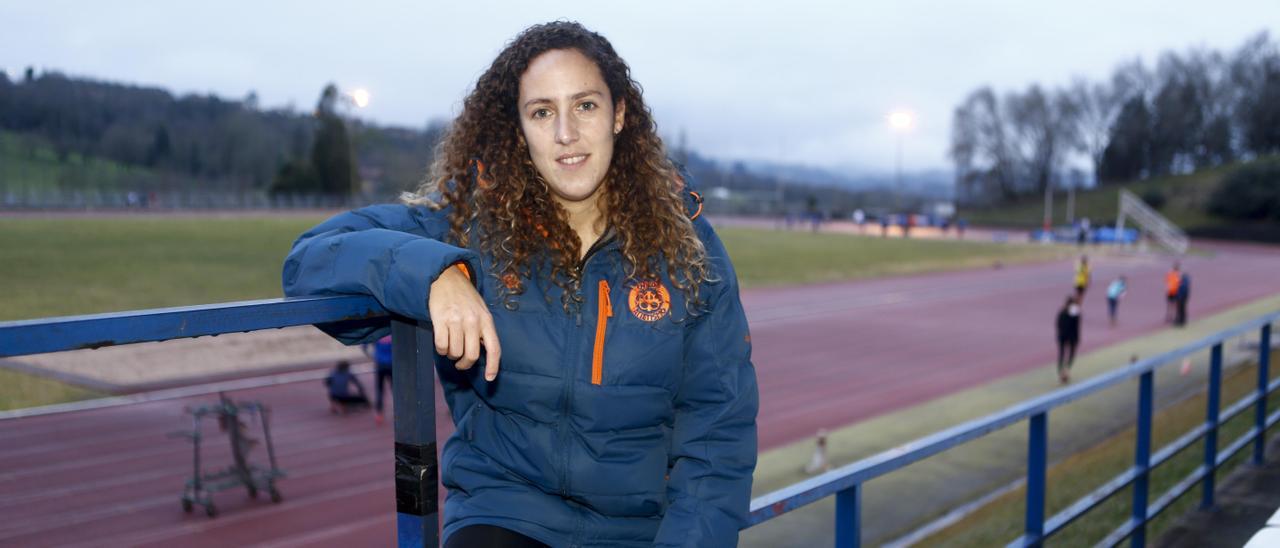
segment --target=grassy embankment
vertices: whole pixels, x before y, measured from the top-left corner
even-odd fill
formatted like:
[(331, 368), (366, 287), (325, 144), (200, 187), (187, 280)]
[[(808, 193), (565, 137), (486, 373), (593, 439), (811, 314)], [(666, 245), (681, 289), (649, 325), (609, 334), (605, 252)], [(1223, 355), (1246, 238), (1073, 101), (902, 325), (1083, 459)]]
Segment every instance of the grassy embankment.
[(137, 190), (151, 188), (177, 176), (173, 175), (163, 175), (151, 169), (126, 165), (102, 158), (71, 153), (60, 159), (54, 150), (41, 139), (33, 136), (0, 131), (0, 190), (16, 193), (64, 190)]
[[(1095, 226), (1113, 224), (1117, 216), (1119, 188), (1124, 188), (1144, 198), (1158, 192), (1165, 202), (1157, 208), (1159, 213), (1194, 237), (1237, 239), (1280, 242), (1280, 227), (1273, 223), (1248, 223), (1226, 219), (1209, 214), (1206, 209), (1211, 196), (1226, 176), (1243, 164), (1231, 164), (1184, 175), (1160, 177), (1147, 180), (1078, 191), (1075, 197), (1075, 218), (1088, 217)], [(1040, 228), (1044, 217), (1044, 196), (1025, 196), (1011, 203), (982, 208), (963, 208), (959, 215), (975, 225), (1014, 228)], [(1056, 225), (1064, 224), (1067, 217), (1067, 196), (1064, 191), (1054, 194), (1053, 217)]]
[[(294, 238), (322, 218), (294, 216), (274, 217), (265, 215), (228, 218), (209, 216), (182, 218), (141, 216), (109, 218), (69, 217), (33, 219), (0, 219), (0, 287), (8, 288), (0, 298), (0, 321), (42, 317), (197, 304), (280, 296), (279, 267)], [(1060, 251), (1033, 245), (866, 238), (837, 235), (736, 228), (726, 228), (720, 231), (745, 287), (818, 282), (984, 266), (1000, 261), (1006, 264), (1054, 258)], [(94, 394), (48, 380), (0, 369), (0, 409), (80, 399)]]
[[(1074, 454), (1051, 466), (1048, 474), (1047, 517), (1057, 513), (1133, 465), (1135, 427), (1130, 427), (1087, 450)], [(921, 546), (988, 546), (1003, 545), (1021, 534), (1025, 509), (1025, 488), (1018, 488), (998, 498), (961, 521), (925, 539)], [(1055, 546), (1090, 546), (1096, 544), (1130, 516), (1132, 487), (1122, 490), (1087, 514), (1065, 528), (1050, 540)], [(1203, 392), (1171, 405), (1156, 413), (1153, 422), (1152, 444), (1153, 453), (1205, 421), (1206, 396)], [(1204, 441), (1191, 445), (1152, 472), (1148, 500), (1153, 502), (1203, 462)], [(1185, 513), (1198, 505), (1200, 490), (1198, 486), (1186, 493), (1148, 525), (1148, 539), (1154, 540), (1174, 526)], [(1221, 401), (1225, 409), (1256, 388), (1257, 369), (1251, 364), (1234, 370), (1224, 375)], [(1219, 449), (1224, 448), (1251, 427), (1254, 415), (1252, 408), (1224, 423), (1219, 433)], [(1252, 456), (1252, 445), (1231, 458), (1216, 474), (1220, 479)], [(1270, 398), (1269, 413), (1280, 406), (1276, 398)], [(1279, 352), (1272, 355), (1272, 364), (1280, 357)], [(1273, 367), (1272, 379), (1280, 375)]]

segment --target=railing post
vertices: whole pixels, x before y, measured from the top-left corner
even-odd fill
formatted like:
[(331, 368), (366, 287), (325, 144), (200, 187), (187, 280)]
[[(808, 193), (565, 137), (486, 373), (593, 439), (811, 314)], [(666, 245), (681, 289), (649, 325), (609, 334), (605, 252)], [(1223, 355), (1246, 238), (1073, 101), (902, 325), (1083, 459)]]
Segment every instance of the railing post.
[(1047, 447), (1047, 411), (1030, 416), (1029, 423), (1028, 458), (1027, 477), (1025, 532), (1025, 538), (1031, 546), (1039, 546), (1043, 541), (1046, 489)]
[(858, 548), (860, 544), (860, 505), (861, 483), (836, 493), (836, 518), (835, 547), (840, 548)]
[(438, 466), (436, 452), (435, 429), (434, 344), (431, 331), (411, 321), (392, 319), (393, 348), (393, 380), (392, 385), (394, 417), (396, 514), (398, 548), (435, 548), (438, 544)]
[(1152, 426), (1153, 400), (1153, 371), (1149, 370), (1140, 375), (1139, 398), (1135, 454), (1135, 466), (1137, 472), (1133, 485), (1133, 493), (1132, 518), (1135, 522), (1136, 526), (1130, 537), (1132, 547), (1140, 548), (1145, 546), (1149, 490), (1150, 451)]
[(1205, 473), (1202, 485), (1202, 494), (1201, 509), (1207, 509), (1214, 505), (1214, 496), (1220, 405), (1222, 354), (1222, 343), (1219, 342), (1212, 347), (1210, 364), (1206, 427), (1204, 461)]
[(1253, 463), (1261, 466), (1264, 462), (1264, 453), (1266, 442), (1267, 401), (1269, 381), (1269, 366), (1271, 351), (1270, 347), (1271, 325), (1269, 323), (1261, 327), (1260, 338), (1260, 347), (1258, 359), (1258, 383), (1257, 400), (1255, 406), (1255, 423), (1258, 434), (1254, 441), (1254, 450)]

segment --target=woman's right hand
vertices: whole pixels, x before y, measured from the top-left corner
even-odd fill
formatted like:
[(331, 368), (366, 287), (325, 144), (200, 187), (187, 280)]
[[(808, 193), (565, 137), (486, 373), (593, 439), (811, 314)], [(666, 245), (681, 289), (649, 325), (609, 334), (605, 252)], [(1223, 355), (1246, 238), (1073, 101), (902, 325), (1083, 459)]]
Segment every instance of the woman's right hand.
[(482, 344), (486, 352), (485, 380), (493, 381), (498, 374), (501, 350), (493, 319), (484, 301), (466, 274), (459, 268), (449, 267), (429, 286), (428, 311), (433, 324), (434, 340), (436, 352), (456, 360), (455, 367), (460, 370), (469, 370), (479, 358)]

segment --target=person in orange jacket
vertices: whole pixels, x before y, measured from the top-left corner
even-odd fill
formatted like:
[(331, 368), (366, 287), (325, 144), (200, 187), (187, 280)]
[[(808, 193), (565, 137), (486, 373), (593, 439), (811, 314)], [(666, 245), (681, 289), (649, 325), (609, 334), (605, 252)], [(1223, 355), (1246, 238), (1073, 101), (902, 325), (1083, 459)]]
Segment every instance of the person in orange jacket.
[(1176, 318), (1178, 298), (1182, 277), (1180, 269), (1180, 263), (1176, 261), (1172, 264), (1172, 268), (1165, 276), (1166, 297), (1167, 301), (1165, 323), (1170, 323), (1174, 322)]

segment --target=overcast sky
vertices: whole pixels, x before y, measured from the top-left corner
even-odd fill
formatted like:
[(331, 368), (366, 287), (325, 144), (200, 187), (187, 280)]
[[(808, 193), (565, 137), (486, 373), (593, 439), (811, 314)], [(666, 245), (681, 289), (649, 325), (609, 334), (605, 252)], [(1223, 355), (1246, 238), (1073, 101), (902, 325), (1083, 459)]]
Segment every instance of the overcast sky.
[(554, 19), (574, 19), (607, 36), (630, 65), (666, 137), (672, 139), (684, 129), (691, 147), (715, 158), (767, 160), (874, 171), (894, 169), (894, 139), (884, 119), (896, 107), (917, 112), (918, 127), (904, 139), (904, 169), (946, 168), (951, 110), (974, 88), (988, 84), (1003, 92), (1038, 82), (1052, 87), (1067, 84), (1073, 76), (1102, 80), (1118, 62), (1140, 56), (1151, 66), (1161, 51), (1206, 47), (1230, 52), (1260, 30), (1280, 35), (1280, 0), (1079, 0), (942, 2), (937, 0), (863, 1), (700, 2), (695, 0), (492, 2), (488, 1), (410, 2), (243, 1), (191, 2), (0, 0), (0, 67), (15, 78), (27, 65), (85, 76), (237, 98), (255, 90), (263, 107), (312, 108), (325, 82), (335, 82), (343, 89), (368, 88), (373, 101), (357, 115), (381, 123), (419, 127), (456, 114), (463, 96), (504, 43), (528, 25)]

